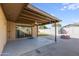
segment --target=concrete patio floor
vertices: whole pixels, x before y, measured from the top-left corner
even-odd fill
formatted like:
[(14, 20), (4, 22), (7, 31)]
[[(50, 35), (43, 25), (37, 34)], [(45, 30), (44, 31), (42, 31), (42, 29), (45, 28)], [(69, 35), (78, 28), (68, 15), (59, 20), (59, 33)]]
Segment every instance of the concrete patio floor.
[[(47, 37), (49, 38), (45, 37), (47, 38), (43, 37), (45, 38), (42, 37), (40, 40), (40, 42), (37, 42), (37, 39), (35, 39), (35, 42), (33, 44), (36, 44), (34, 45), (33, 45), (32, 46), (32, 42), (29, 47), (28, 44), (29, 46), (29, 41), (27, 40), (28, 41), (26, 44), (26, 40), (22, 40), (22, 44), (21, 42), (19, 43), (18, 44), (16, 40), (16, 43), (13, 44), (13, 42), (10, 42), (9, 45), (8, 44), (5, 48), (7, 49), (4, 49), (4, 53), (10, 53), (7, 55), (15, 55), (28, 56), (79, 56), (79, 45), (78, 47), (79, 43), (79, 39), (73, 38), (68, 40), (62, 39), (59, 38), (57, 41), (57, 43), (54, 43), (54, 40), (52, 40), (48, 39), (52, 37)], [(36, 52), (35, 48), (38, 49), (38, 51)], [(39, 43), (43, 43), (45, 45), (40, 44), (37, 43)], [(49, 43), (45, 43), (46, 42), (51, 42)], [(42, 38), (43, 42), (41, 40)], [(27, 52), (28, 49), (29, 52)], [(35, 45), (37, 44), (39, 45)], [(42, 45), (42, 49), (41, 47)], [(17, 51), (16, 49), (17, 47)], [(32, 48), (33, 48), (34, 48), (33, 50)], [(32, 50), (31, 52), (31, 48)], [(39, 52), (40, 50), (40, 54)]]
[(16, 56), (29, 52), (42, 47), (50, 44), (54, 43), (54, 41), (46, 39), (47, 38), (42, 38), (38, 37), (40, 38), (29, 39), (25, 38), (22, 39), (18, 39), (14, 41), (9, 41), (6, 45), (3, 51), (2, 55), (7, 56)]

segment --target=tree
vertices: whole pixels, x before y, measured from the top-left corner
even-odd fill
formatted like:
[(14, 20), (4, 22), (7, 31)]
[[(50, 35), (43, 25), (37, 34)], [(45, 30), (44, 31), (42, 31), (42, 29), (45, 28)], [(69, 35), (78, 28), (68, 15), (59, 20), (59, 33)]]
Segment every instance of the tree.
[(38, 27), (41, 29), (49, 29), (44, 25)]

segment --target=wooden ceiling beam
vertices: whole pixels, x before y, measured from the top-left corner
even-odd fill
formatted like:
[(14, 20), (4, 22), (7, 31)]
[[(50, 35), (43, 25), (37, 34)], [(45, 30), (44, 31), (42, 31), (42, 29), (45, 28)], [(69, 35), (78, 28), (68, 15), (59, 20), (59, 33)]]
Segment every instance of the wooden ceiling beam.
[[(46, 18), (50, 18), (47, 20), (51, 21), (50, 20), (54, 21), (58, 19), (57, 18), (51, 15), (50, 16), (50, 17), (38, 12), (27, 7), (24, 8), (24, 9), (36, 14), (37, 14)], [(40, 10), (43, 12), (45, 11)], [(47, 14), (49, 13), (44, 12)], [(37, 7), (37, 9), (38, 9), (38, 8)]]
[(23, 8), (26, 10), (32, 11), (30, 12), (35, 12), (35, 13), (45, 17), (46, 17), (48, 16), (44, 15), (43, 14), (31, 9), (26, 6)]
[(33, 19), (25, 17), (19, 17), (18, 20), (21, 19), (25, 19), (25, 21), (35, 22)]
[(28, 26), (30, 25), (15, 25), (17, 26), (28, 27), (32, 27), (32, 25)]
[(24, 8), (23, 12), (25, 13), (28, 13), (34, 16), (47, 21), (50, 21), (51, 19), (38, 14), (34, 12), (27, 10), (29, 9), (25, 10)]
[[(32, 22), (27, 19), (23, 17), (21, 18), (18, 20), (17, 19), (17, 23), (19, 20), (19, 23), (23, 23), (28, 24), (35, 25), (35, 22)], [(53, 21), (51, 22), (38, 22), (38, 25), (42, 25), (54, 23), (57, 21)], [(28, 20), (28, 21), (27, 22), (27, 20)]]
[(33, 24), (35, 22), (31, 22), (24, 19), (19, 19), (14, 22), (18, 23), (22, 23), (29, 24)]
[[(34, 22), (35, 24), (35, 20), (30, 18), (20, 17), (18, 18), (21, 19), (25, 19), (27, 21)], [(37, 21), (37, 23), (42, 23), (42, 21)]]
[(30, 18), (35, 21), (37, 21), (48, 22), (48, 21), (38, 18), (29, 14), (24, 14), (24, 13), (19, 16), (21, 17)]
[(50, 21), (52, 22), (41, 23), (38, 25), (43, 25), (55, 23), (58, 23), (58, 21)]

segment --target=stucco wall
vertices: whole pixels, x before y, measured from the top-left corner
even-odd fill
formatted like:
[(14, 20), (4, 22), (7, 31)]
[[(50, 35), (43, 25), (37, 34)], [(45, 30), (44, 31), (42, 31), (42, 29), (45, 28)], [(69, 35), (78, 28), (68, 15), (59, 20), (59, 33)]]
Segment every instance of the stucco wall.
[(4, 47), (6, 43), (7, 39), (7, 21), (4, 15), (3, 11), (1, 7), (1, 4), (0, 7), (0, 54), (1, 54)]

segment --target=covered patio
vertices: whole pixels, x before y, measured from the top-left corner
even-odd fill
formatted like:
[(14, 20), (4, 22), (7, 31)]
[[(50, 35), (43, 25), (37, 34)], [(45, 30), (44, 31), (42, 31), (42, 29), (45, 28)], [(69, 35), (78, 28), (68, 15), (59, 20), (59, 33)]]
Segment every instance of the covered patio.
[[(36, 51), (32, 53), (36, 54), (36, 52), (39, 53), (41, 52), (38, 50), (39, 48), (43, 47), (45, 48), (41, 48), (43, 49), (47, 48), (43, 46), (45, 46), (49, 45), (57, 41), (56, 30), (56, 25), (60, 20), (54, 16), (51, 15), (35, 7), (31, 4), (27, 3), (18, 3), (20, 4), (16, 3), (10, 3), (12, 4), (5, 3), (7, 4), (1, 4), (2, 8), (7, 19), (7, 39), (6, 37), (7, 41), (7, 42), (4, 48), (2, 55), (13, 55), (11, 56), (16, 55), (21, 55), (25, 53), (27, 53), (33, 50), (34, 50)], [(49, 40), (48, 38), (44, 38), (38, 37), (38, 26), (40, 25), (44, 25), (47, 24), (54, 24), (55, 26), (55, 37), (52, 37), (53, 40)], [(15, 30), (17, 30), (16, 27), (30, 27), (31, 32), (30, 35), (31, 38), (30, 39), (26, 37), (26, 36), (23, 32), (24, 37), (23, 35), (23, 38), (17, 38), (17, 34), (16, 36), (17, 31)], [(24, 28), (23, 29), (24, 31)], [(20, 30), (21, 32), (21, 29)]]
[[(16, 38), (16, 31), (17, 33), (16, 29), (17, 31), (16, 26), (19, 27), (30, 27), (30, 29), (31, 31), (30, 30), (31, 34), (30, 35), (34, 38), (38, 36), (38, 26), (41, 25), (50, 24), (54, 24), (55, 28), (55, 41), (56, 39), (56, 25), (60, 20), (54, 16), (51, 15), (41, 10), (36, 7), (35, 8), (32, 4), (26, 3), (20, 3), (22, 4), (18, 3), (20, 4), (14, 3), (10, 3), (12, 4), (2, 4), (2, 7), (4, 12), (6, 16), (8, 21), (7, 22), (7, 28), (8, 36), (7, 34), (8, 40), (15, 40)], [(24, 28), (23, 29), (24, 31)]]

